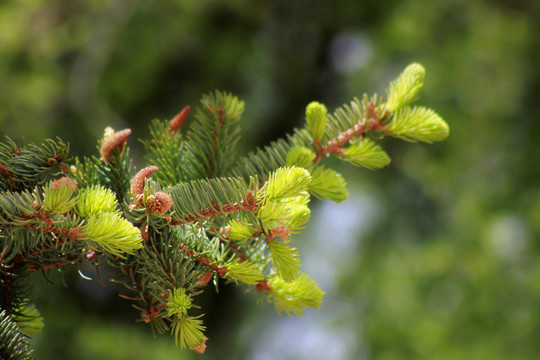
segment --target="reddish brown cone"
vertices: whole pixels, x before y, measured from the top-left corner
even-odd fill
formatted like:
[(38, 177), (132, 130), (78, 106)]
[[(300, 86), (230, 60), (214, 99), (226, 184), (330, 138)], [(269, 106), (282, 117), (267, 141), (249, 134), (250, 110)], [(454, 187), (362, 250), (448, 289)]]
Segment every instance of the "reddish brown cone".
[(173, 205), (173, 202), (171, 196), (163, 192), (157, 192), (153, 195), (155, 195), (155, 202), (152, 207), (152, 210), (156, 211), (158, 214), (162, 214), (167, 211), (171, 209)]
[(155, 166), (150, 166), (142, 169), (135, 175), (131, 182), (131, 193), (132, 193), (134, 197), (143, 193), (143, 191), (145, 184), (145, 180), (158, 170), (159, 169)]
[(174, 133), (181, 129), (188, 117), (190, 112), (190, 106), (186, 106), (170, 121), (170, 125), (172, 133)]
[(100, 149), (101, 160), (107, 163), (112, 151), (117, 148), (121, 148), (125, 143), (127, 139), (132, 132), (131, 129), (125, 129), (121, 131), (116, 132), (109, 136), (105, 138)]

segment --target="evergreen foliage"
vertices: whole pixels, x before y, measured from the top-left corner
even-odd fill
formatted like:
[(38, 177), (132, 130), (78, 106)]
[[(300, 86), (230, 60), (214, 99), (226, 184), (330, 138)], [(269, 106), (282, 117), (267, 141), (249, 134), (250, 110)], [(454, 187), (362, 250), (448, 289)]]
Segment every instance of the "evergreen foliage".
[[(133, 301), (143, 320), (159, 333), (170, 331), (181, 345), (202, 353), (205, 347), (203, 314), (193, 315), (198, 295), (212, 282), (224, 279), (257, 292), (274, 302), (278, 314), (301, 315), (307, 307), (320, 308), (324, 293), (307, 274), (302, 273), (300, 257), (292, 235), (302, 230), (310, 216), (310, 195), (339, 202), (348, 198), (346, 183), (342, 175), (323, 165), (323, 159), (332, 154), (357, 166), (374, 169), (388, 165), (390, 159), (376, 140), (388, 135), (412, 141), (434, 142), (448, 137), (448, 125), (430, 109), (406, 107), (415, 98), (425, 75), (420, 64), (412, 64), (389, 86), (387, 103), (377, 96), (356, 99), (329, 114), (324, 105), (313, 101), (306, 109), (306, 127), (244, 157), (235, 157), (240, 135), (240, 119), (244, 103), (231, 94), (219, 92), (204, 96), (192, 122), (187, 122), (190, 108), (186, 107), (171, 122), (154, 120), (150, 126), (150, 139), (143, 140), (148, 166), (134, 173), (127, 143), (132, 130), (113, 131), (109, 127), (100, 143), (100, 157), (76, 159), (68, 166), (68, 146), (60, 141), (48, 140), (40, 146), (19, 147), (9, 139), (0, 146), (0, 306), (3, 323), (16, 323), (20, 329), (39, 329), (39, 320), (29, 301), (30, 291), (23, 276), (31, 271), (74, 266), (89, 261), (97, 266), (106, 262), (115, 267), (127, 290), (122, 296)], [(24, 343), (18, 330), (10, 324), (0, 335), (0, 348), (13, 356)]]
[(31, 354), (32, 352), (26, 338), (17, 324), (9, 314), (4, 310), (0, 310), (0, 356), (2, 359), (17, 360), (24, 360), (31, 359)]

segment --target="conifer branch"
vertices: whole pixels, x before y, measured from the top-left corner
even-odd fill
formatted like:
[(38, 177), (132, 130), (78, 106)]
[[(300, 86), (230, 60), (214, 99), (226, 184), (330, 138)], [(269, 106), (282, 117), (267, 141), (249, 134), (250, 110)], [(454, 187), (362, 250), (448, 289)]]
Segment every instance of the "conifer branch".
[[(315, 148), (316, 156), (312, 163), (316, 163), (324, 157), (330, 154), (334, 153), (339, 155), (343, 155), (344, 151), (343, 147), (352, 140), (356, 138), (360, 138), (365, 136), (371, 131), (380, 131), (385, 132), (386, 128), (384, 122), (388, 116), (387, 111), (380, 115), (377, 112), (375, 102), (372, 100), (367, 102), (367, 105), (362, 105), (356, 97), (349, 106), (345, 105), (341, 108), (337, 109), (333, 117), (330, 117), (330, 122), (338, 123), (344, 119), (358, 119), (357, 122), (351, 125), (346, 129), (330, 140), (324, 145), (315, 143)], [(367, 111), (360, 110), (363, 106)]]
[[(307, 307), (317, 308), (321, 306), (324, 293), (310, 277), (302, 272), (299, 253), (294, 244), (294, 236), (304, 228), (310, 217), (310, 195), (339, 202), (349, 197), (344, 176), (324, 164), (324, 159), (331, 155), (357, 166), (374, 169), (388, 165), (390, 157), (376, 141), (382, 137), (391, 136), (413, 142), (420, 141), (428, 143), (445, 139), (449, 134), (448, 125), (431, 109), (409, 105), (415, 100), (424, 80), (424, 71), (420, 64), (411, 64), (388, 88), (386, 101), (378, 96), (356, 98), (329, 114), (324, 104), (313, 102), (306, 107), (306, 126), (260, 149), (238, 158), (235, 151), (240, 138), (240, 121), (244, 103), (230, 94), (217, 92), (204, 96), (189, 126), (185, 126), (191, 107), (186, 107), (170, 121), (153, 121), (150, 125), (150, 139), (142, 140), (147, 164), (134, 175), (128, 144), (129, 129), (116, 132), (108, 127), (98, 145), (99, 157), (76, 158), (69, 167), (68, 146), (60, 140), (47, 140), (40, 145), (19, 146), (9, 139), (0, 146), (0, 310), (0, 350), (14, 354), (18, 348), (1, 347), (5, 339), (24, 345), (24, 339), (9, 323), (15, 321), (26, 332), (39, 331), (41, 325), (37, 310), (29, 302), (31, 289), (25, 275), (33, 271), (72, 266), (88, 261), (96, 265), (107, 263), (117, 268), (128, 293), (119, 295), (133, 302), (141, 317), (157, 333), (171, 332), (181, 347), (203, 352), (206, 346), (202, 316), (192, 316), (192, 309), (199, 309), (194, 300), (213, 278), (216, 285), (218, 277), (259, 292), (273, 302), (277, 312), (301, 316)], [(21, 359), (29, 353), (24, 349)]]
[[(186, 244), (182, 244), (178, 247), (188, 256), (191, 257), (202, 264), (210, 271), (216, 274), (221, 277), (223, 277), (227, 274), (228, 270), (226, 266), (222, 266), (215, 264), (214, 260), (206, 256), (200, 254), (196, 251), (190, 248)], [(199, 285), (204, 285), (207, 281), (199, 280)]]
[(188, 117), (190, 106), (185, 108), (174, 118), (170, 122), (157, 120), (152, 121), (150, 125), (150, 139), (146, 140), (140, 140), (144, 147), (145, 153), (145, 160), (150, 165), (156, 166), (160, 171), (154, 174), (153, 178), (164, 187), (171, 185), (178, 184), (184, 181), (184, 150), (185, 146), (184, 141), (184, 136), (181, 130)]
[(178, 225), (190, 223), (225, 214), (237, 212), (245, 210), (253, 212), (257, 210), (257, 183), (256, 179), (252, 178), (249, 185), (244, 182), (243, 179), (233, 178), (218, 178), (214, 179), (194, 181), (188, 183), (180, 184), (172, 188), (170, 192), (173, 200), (173, 225)]
[(25, 336), (9, 314), (4, 310), (0, 308), (0, 358), (12, 360), (27, 360), (31, 359), (32, 351), (26, 337)]
[(39, 145), (31, 144), (26, 147), (19, 148), (9, 137), (5, 143), (0, 143), (0, 165), (0, 191), (8, 190), (19, 191), (32, 188), (46, 183), (62, 172), (62, 165), (67, 156), (69, 149), (68, 145), (59, 139), (54, 140), (49, 139)]
[(224, 243), (226, 247), (230, 249), (240, 261), (244, 261), (248, 258), (247, 254), (236, 245), (228, 236), (227, 232), (230, 232), (230, 226), (218, 230), (214, 228), (209, 229), (209, 233), (213, 235), (218, 238), (220, 242)]
[(215, 93), (203, 97), (202, 106), (197, 112), (195, 121), (191, 125), (186, 137), (186, 153), (184, 157), (186, 164), (186, 179), (192, 179), (210, 178), (225, 175), (229, 168), (233, 159), (237, 144), (240, 138), (240, 128), (239, 121), (245, 105), (232, 95), (216, 91)]

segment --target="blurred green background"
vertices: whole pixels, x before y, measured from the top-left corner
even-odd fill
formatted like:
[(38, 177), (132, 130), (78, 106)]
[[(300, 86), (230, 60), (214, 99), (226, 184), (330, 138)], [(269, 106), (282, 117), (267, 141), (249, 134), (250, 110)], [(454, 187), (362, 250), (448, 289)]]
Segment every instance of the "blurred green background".
[[(295, 240), (301, 250), (304, 267), (327, 293), (321, 310), (306, 311), (303, 318), (278, 317), (270, 304), (257, 304), (258, 297), (224, 286), (218, 294), (198, 299), (206, 309), (209, 343), (206, 359), (537, 359), (540, 353), (540, 188), (540, 151), (537, 138), (540, 131), (540, 1), (533, 0), (385, 0), (375, 1), (341, 0), (258, 1), (248, 0), (31, 0), (1, 0), (0, 7), (0, 133), (34, 143), (56, 135), (71, 143), (71, 155), (96, 154), (96, 142), (106, 126), (133, 128), (134, 137), (145, 137), (149, 119), (170, 118), (186, 105), (196, 106), (201, 95), (217, 88), (233, 92), (246, 101), (243, 152), (265, 144), (302, 124), (304, 108), (310, 100), (322, 101), (331, 109), (364, 92), (384, 94), (385, 85), (413, 60), (424, 64), (428, 73), (419, 104), (434, 108), (452, 127), (448, 141), (433, 145), (411, 144), (392, 139), (382, 141), (392, 160), (391, 166), (375, 172), (339, 165), (350, 186), (351, 199), (339, 205), (316, 201), (309, 229)], [(36, 302), (45, 319), (47, 328), (33, 340), (38, 359), (177, 359), (197, 357), (175, 348), (172, 336), (153, 337), (145, 324), (134, 322), (138, 315), (126, 300), (116, 297), (113, 287), (80, 279), (76, 271), (65, 276), (66, 288), (57, 273), (49, 274), (53, 286), (36, 273)], [(140, 146), (132, 139), (133, 154), (141, 161)]]

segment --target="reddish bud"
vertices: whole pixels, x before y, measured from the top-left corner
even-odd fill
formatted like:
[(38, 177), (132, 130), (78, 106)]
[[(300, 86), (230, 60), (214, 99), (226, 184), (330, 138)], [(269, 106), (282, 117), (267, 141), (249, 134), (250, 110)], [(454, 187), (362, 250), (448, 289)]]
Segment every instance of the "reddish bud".
[(213, 277), (213, 273), (211, 272), (207, 272), (201, 277), (199, 281), (199, 285), (204, 285), (208, 283), (212, 278)]
[(188, 117), (190, 112), (190, 106), (186, 106), (170, 121), (170, 125), (172, 133), (174, 133), (181, 129)]
[(257, 292), (266, 291), (271, 291), (272, 289), (270, 285), (267, 280), (259, 280), (257, 286), (256, 284), (256, 288)]
[[(155, 195), (148, 195), (145, 202), (145, 206), (148, 208), (152, 208), (153, 205), (156, 199)], [(140, 201), (143, 199), (137, 199)]]
[(8, 168), (6, 165), (0, 163), (0, 173), (2, 173), (5, 177), (10, 178), (14, 175), (13, 174)]
[(141, 194), (143, 193), (143, 191), (145, 184), (145, 180), (158, 170), (159, 169), (155, 166), (150, 166), (142, 169), (136, 174), (132, 180), (131, 185), (131, 193), (136, 197)]
[(151, 319), (150, 313), (146, 310), (142, 312), (141, 315), (142, 318), (145, 323), (150, 323)]
[(170, 195), (163, 192), (157, 192), (153, 195), (155, 196), (155, 201), (152, 207), (152, 210), (156, 211), (158, 214), (162, 214), (167, 211), (171, 209), (173, 205), (173, 203), (172, 199)]
[(198, 345), (193, 347), (192, 350), (196, 351), (197, 353), (202, 354), (205, 352), (206, 348), (206, 342), (208, 339), (205, 335), (202, 343)]
[(53, 181), (52, 181), (51, 185), (53, 189), (57, 190), (65, 186), (67, 186), (73, 191), (75, 191), (78, 184), (75, 180), (65, 176), (60, 178)]
[(274, 228), (270, 231), (272, 237), (279, 237), (283, 239), (287, 239), (290, 237), (291, 233), (289, 229), (282, 223), (284, 222), (280, 222), (280, 225)]
[(105, 137), (100, 150), (101, 160), (107, 163), (110, 156), (113, 150), (118, 148), (121, 149), (126, 142), (128, 137), (133, 132), (129, 129), (125, 129), (118, 132), (113, 133), (110, 135)]

